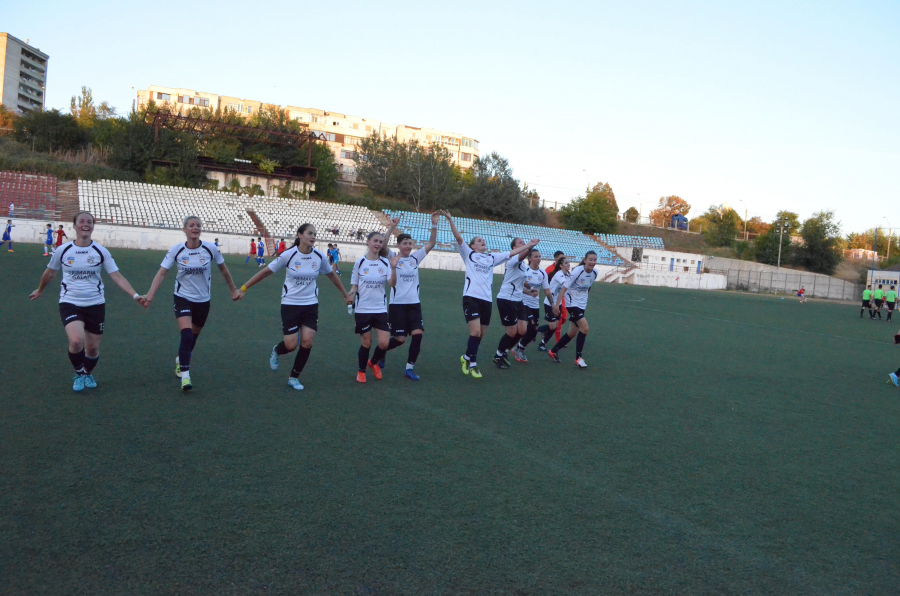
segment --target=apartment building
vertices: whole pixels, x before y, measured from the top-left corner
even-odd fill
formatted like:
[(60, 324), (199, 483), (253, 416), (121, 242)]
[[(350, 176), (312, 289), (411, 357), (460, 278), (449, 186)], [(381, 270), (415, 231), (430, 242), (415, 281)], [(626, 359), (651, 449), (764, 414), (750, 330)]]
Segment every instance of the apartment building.
[[(400, 141), (416, 140), (422, 145), (441, 144), (449, 150), (453, 160), (463, 168), (468, 168), (479, 155), (478, 140), (460, 134), (437, 129), (394, 124), (378, 120), (318, 109), (287, 105), (278, 107), (285, 108), (290, 118), (317, 132), (334, 154), (341, 173), (342, 181), (356, 182), (355, 162), (356, 148), (363, 138), (375, 132), (385, 137), (395, 137)], [(181, 110), (197, 107), (218, 110), (230, 110), (247, 117), (252, 117), (265, 105), (275, 105), (257, 101), (184, 89), (163, 87), (151, 85), (148, 89), (137, 91), (137, 101), (139, 108), (151, 100), (158, 104), (167, 103)]]
[(27, 112), (34, 110), (43, 110), (45, 103), (45, 94), (49, 56), (38, 49), (6, 33), (0, 33), (0, 78), (2, 82), (0, 89), (0, 102), (12, 111)]

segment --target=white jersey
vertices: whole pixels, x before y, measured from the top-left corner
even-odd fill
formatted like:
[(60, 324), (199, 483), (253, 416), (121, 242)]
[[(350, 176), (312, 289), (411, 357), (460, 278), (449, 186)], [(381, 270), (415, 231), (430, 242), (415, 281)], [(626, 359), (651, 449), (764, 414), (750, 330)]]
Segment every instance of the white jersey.
[(565, 281), (564, 286), (566, 293), (566, 307), (572, 307), (586, 309), (588, 300), (588, 295), (594, 282), (598, 276), (597, 270), (595, 269), (589, 273), (585, 271), (584, 267), (580, 265), (571, 270), (569, 278)]
[(303, 254), (296, 246), (287, 249), (267, 266), (273, 273), (285, 268), (286, 275), (282, 290), (281, 304), (290, 305), (312, 305), (318, 303), (317, 276), (326, 275), (334, 271), (324, 255), (314, 248), (309, 254)]
[(520, 255), (510, 259), (506, 264), (503, 281), (500, 289), (497, 295), (497, 299), (502, 299), (517, 302), (523, 302), (523, 289), (525, 281), (526, 270), (528, 266), (526, 262), (519, 259)]
[(494, 253), (480, 253), (473, 251), (466, 243), (460, 243), (457, 248), (464, 261), (466, 269), (466, 278), (463, 295), (491, 302), (492, 296), (493, 268), (503, 263), (510, 259), (510, 252)]
[(370, 260), (365, 256), (355, 263), (351, 277), (351, 284), (358, 287), (356, 298), (355, 312), (363, 314), (376, 313), (387, 313), (387, 306), (385, 292), (387, 282), (391, 275), (391, 269), (388, 259), (382, 257), (376, 260)]
[(63, 277), (61, 281), (59, 302), (84, 307), (105, 304), (104, 287), (101, 277), (101, 267), (111, 274), (118, 271), (118, 267), (107, 249), (93, 242), (87, 247), (80, 247), (69, 241), (57, 249), (53, 254), (47, 267), (52, 270), (63, 270)]
[(571, 273), (566, 273), (560, 269), (549, 282), (549, 289), (551, 290), (552, 300), (545, 297), (544, 304), (552, 307), (562, 290), (565, 282), (569, 279)]
[[(422, 260), (427, 256), (427, 252), (423, 247), (413, 252), (407, 257), (401, 257), (397, 265), (397, 279), (395, 287), (391, 290), (391, 304), (416, 304), (420, 303), (419, 292), (419, 276), (418, 267)], [(395, 256), (392, 252), (390, 256)]]
[(224, 264), (224, 258), (214, 244), (201, 240), (200, 247), (193, 249), (188, 248), (185, 241), (170, 248), (160, 266), (168, 270), (175, 264), (177, 268), (174, 294), (193, 302), (208, 302), (211, 297), (211, 270), (213, 261), (218, 265)]
[(525, 276), (525, 281), (531, 289), (538, 291), (538, 296), (523, 295), (523, 304), (528, 307), (534, 309), (540, 308), (540, 296), (544, 290), (549, 289), (548, 274), (542, 269), (538, 268), (537, 270), (526, 267)]

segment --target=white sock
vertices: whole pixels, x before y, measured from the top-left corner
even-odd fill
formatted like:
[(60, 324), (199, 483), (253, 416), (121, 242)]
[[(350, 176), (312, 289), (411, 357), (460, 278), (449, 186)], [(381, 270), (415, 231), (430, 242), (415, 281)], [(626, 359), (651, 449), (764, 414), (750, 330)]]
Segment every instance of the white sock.
[(407, 363), (406, 366), (406, 370), (413, 370), (414, 368), (414, 364)]
[(181, 377), (183, 378), (190, 379), (190, 372), (188, 371), (184, 371), (181, 373)]

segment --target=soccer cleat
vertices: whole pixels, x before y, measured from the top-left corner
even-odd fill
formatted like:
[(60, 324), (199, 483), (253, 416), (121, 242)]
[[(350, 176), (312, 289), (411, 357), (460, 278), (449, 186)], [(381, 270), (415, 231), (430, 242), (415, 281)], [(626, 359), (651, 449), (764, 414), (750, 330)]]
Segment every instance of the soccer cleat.
[(276, 351), (276, 347), (273, 347), (269, 362), (271, 370), (276, 371), (279, 366), (279, 356)]
[(300, 391), (304, 390), (304, 386), (300, 383), (298, 378), (289, 377), (288, 382), (288, 386), (289, 386), (296, 390), (300, 390)]
[(498, 369), (507, 369), (511, 367), (507, 359), (503, 356), (497, 356), (495, 355), (493, 359), (494, 364), (496, 365)]
[(85, 387), (84, 376), (76, 373), (73, 380), (73, 390), (77, 392), (81, 392)]
[(900, 378), (895, 374), (897, 373), (890, 373), (889, 375), (890, 381), (888, 382), (891, 382), (896, 386), (900, 387)]
[(411, 380), (416, 381), (420, 380), (420, 377), (415, 373), (413, 369), (406, 369), (404, 373), (405, 377)]
[(587, 368), (587, 364), (586, 363), (582, 357), (578, 357), (575, 361), (576, 366), (580, 368)]
[(383, 370), (384, 369), (386, 364), (386, 360), (384, 359), (383, 359), (378, 362), (378, 364), (379, 368)]
[(86, 374), (88, 375), (84, 375), (84, 387), (89, 388), (97, 388), (97, 382), (91, 374)]
[(553, 362), (557, 363), (561, 363), (561, 361), (558, 356), (557, 354), (552, 351), (548, 351), (548, 355)]
[(375, 363), (369, 361), (367, 365), (373, 372), (374, 376), (376, 380), (382, 380), (382, 373), (380, 367)]
[(517, 362), (528, 362), (528, 359), (524, 352), (522, 348), (512, 349), (512, 351), (514, 358)]
[(900, 333), (894, 335), (894, 343), (896, 344), (900, 344)]
[(182, 376), (181, 388), (182, 392), (187, 392), (191, 391), (192, 387), (191, 380), (189, 376)]
[(181, 377), (181, 371), (179, 357), (176, 356), (176, 364), (175, 373), (177, 377)]
[(471, 366), (469, 370), (469, 374), (474, 378), (478, 379), (482, 378), (482, 374), (477, 366)]
[(12, 253), (15, 251), (12, 249), (8, 249), (9, 254), (10, 253)]
[(543, 341), (539, 344), (538, 349), (541, 352), (546, 352), (549, 350), (548, 349), (545, 343)]
[(367, 382), (366, 373), (358, 370), (357, 374), (356, 381), (360, 383), (365, 383)]
[(468, 375), (470, 374), (470, 370), (469, 361), (465, 359), (465, 355), (460, 357), (460, 361), (462, 364), (462, 370), (463, 374)]

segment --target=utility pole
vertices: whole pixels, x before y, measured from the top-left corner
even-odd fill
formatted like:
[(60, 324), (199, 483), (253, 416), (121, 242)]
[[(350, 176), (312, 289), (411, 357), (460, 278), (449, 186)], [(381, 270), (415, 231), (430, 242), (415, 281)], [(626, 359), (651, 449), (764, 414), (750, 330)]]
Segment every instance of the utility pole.
[(871, 272), (869, 280), (870, 284), (874, 277), (875, 264), (877, 256), (877, 244), (878, 228), (876, 227), (874, 231), (874, 237), (873, 252), (872, 265)]
[(747, 217), (748, 213), (747, 209), (745, 209), (744, 230), (744, 240), (746, 241), (748, 240), (747, 233)]
[(780, 263), (782, 250), (783, 238), (783, 234), (786, 228), (787, 228), (789, 232), (790, 221), (788, 218), (784, 217), (776, 221), (779, 231), (779, 244), (778, 259), (777, 270), (780, 270)]

